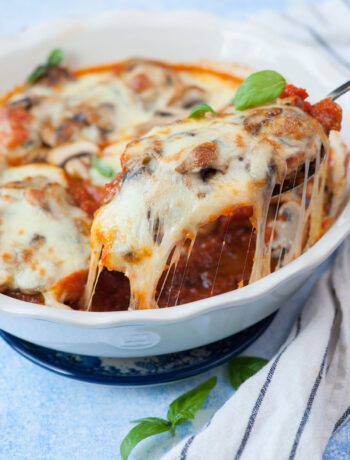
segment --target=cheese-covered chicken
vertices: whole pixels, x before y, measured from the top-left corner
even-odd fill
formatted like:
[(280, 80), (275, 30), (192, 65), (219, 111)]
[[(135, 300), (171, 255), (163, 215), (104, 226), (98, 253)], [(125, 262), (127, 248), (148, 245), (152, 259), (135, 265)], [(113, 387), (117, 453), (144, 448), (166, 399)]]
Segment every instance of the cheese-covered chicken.
[(266, 260), (267, 253), (264, 242), (266, 215), (275, 185), (291, 179), (302, 166), (319, 160), (321, 151), (328, 152), (328, 139), (320, 124), (313, 118), (298, 107), (277, 103), (241, 112), (235, 111), (231, 105), (219, 115), (179, 121), (154, 129), (146, 136), (129, 144), (122, 156), (123, 173), (114, 182), (116, 188), (110, 187), (110, 201), (96, 213), (92, 228), (92, 257), (85, 301), (91, 299), (96, 275), (101, 268), (123, 272), (129, 278), (131, 292), (130, 309), (153, 308), (157, 306), (155, 295), (158, 282), (167, 265), (176, 264), (182, 246), (186, 239), (193, 239), (201, 227), (223, 215), (232, 215), (242, 206), (253, 206), (254, 212), (252, 220), (258, 234), (252, 280), (258, 279), (268, 272)]
[[(115, 141), (125, 143), (145, 133), (154, 126), (186, 117), (189, 110), (198, 103), (205, 103), (223, 105), (231, 98), (240, 80), (235, 78), (225, 79), (202, 72), (177, 71), (169, 65), (160, 62), (141, 59), (132, 59), (105, 70), (76, 75), (67, 69), (52, 67), (45, 76), (29, 86), (24, 86), (23, 91), (17, 91), (4, 105), (0, 105), (0, 154), (7, 157), (13, 163), (29, 163), (33, 161), (44, 161), (66, 167), (68, 157), (58, 163), (56, 156), (49, 153), (51, 148), (67, 147), (74, 151), (74, 155), (96, 154), (96, 145), (105, 145)], [(111, 159), (108, 153), (107, 160)]]
[(89, 251), (89, 234), (90, 222), (86, 214), (74, 204), (66, 189), (67, 185), (64, 172), (60, 168), (43, 164), (34, 164), (25, 166), (9, 168), (0, 175), (0, 289), (30, 293), (42, 293), (47, 305), (65, 306), (59, 302), (70, 300), (72, 292), (65, 292), (64, 279), (73, 275), (84, 276), (88, 267)]

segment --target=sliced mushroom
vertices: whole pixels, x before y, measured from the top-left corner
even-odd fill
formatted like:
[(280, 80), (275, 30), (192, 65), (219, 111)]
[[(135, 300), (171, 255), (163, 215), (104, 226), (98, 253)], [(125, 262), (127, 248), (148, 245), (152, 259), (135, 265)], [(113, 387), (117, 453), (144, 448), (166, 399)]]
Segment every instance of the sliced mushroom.
[(176, 120), (180, 120), (184, 118), (188, 115), (188, 112), (180, 108), (176, 107), (172, 107), (163, 111), (156, 111), (151, 119), (143, 123), (138, 124), (134, 127), (133, 132), (134, 137), (138, 137), (142, 136), (152, 129), (153, 127), (157, 126), (161, 126), (165, 124), (170, 123)]
[(78, 142), (63, 144), (51, 150), (48, 155), (48, 162), (60, 166), (64, 168), (70, 176), (80, 179), (87, 179), (89, 176), (89, 170), (91, 162), (91, 156), (98, 154), (99, 150), (95, 144), (87, 141), (76, 141)]
[[(141, 155), (134, 156), (132, 153), (133, 151), (133, 147), (132, 143), (129, 144), (123, 154), (121, 161), (122, 168), (126, 173), (125, 178), (130, 179), (143, 172), (153, 173), (157, 166), (157, 162), (160, 156), (162, 155), (162, 151), (160, 147), (154, 143), (153, 144), (150, 140), (148, 149)], [(131, 149), (131, 155), (129, 154)]]
[(59, 166), (64, 167), (67, 162), (74, 158), (85, 156), (89, 156), (96, 155), (99, 150), (97, 146), (93, 143), (86, 141), (81, 140), (76, 142), (63, 144), (51, 150), (48, 156), (48, 162)]
[(115, 108), (113, 104), (105, 103), (95, 107), (91, 106), (86, 108), (85, 113), (85, 120), (87, 124), (95, 125), (104, 133), (112, 132), (115, 128)]
[[(213, 169), (213, 165), (218, 156), (217, 153), (217, 144), (214, 142), (205, 142), (201, 144), (196, 146), (189, 154), (183, 162), (178, 165), (175, 169), (178, 173), (183, 174), (199, 172), (203, 169), (207, 170), (209, 169), (215, 171), (215, 169)], [(202, 177), (203, 181), (206, 180)]]
[(46, 146), (51, 147), (68, 142), (72, 142), (77, 135), (81, 128), (81, 124), (72, 118), (67, 118), (62, 120), (59, 126), (54, 126), (51, 121), (45, 121), (42, 125), (40, 129), (40, 135), (42, 143)]
[(37, 102), (33, 97), (26, 96), (24, 97), (23, 97), (11, 100), (9, 103), (12, 107), (20, 107), (27, 111), (31, 109), (33, 105)]
[(282, 110), (279, 106), (274, 108), (262, 109), (254, 110), (248, 117), (244, 119), (244, 129), (250, 134), (254, 136), (258, 135), (263, 127), (271, 122), (272, 117), (277, 117), (282, 114)]
[(125, 70), (120, 75), (125, 83), (133, 92), (138, 99), (141, 100), (146, 110), (152, 110), (156, 104), (158, 98), (164, 96), (164, 91), (169, 90), (173, 87), (180, 84), (180, 80), (178, 74), (171, 67), (156, 61), (137, 59), (133, 59), (125, 62)]
[(168, 106), (180, 107), (183, 109), (189, 109), (200, 103), (205, 103), (207, 100), (207, 95), (205, 90), (197, 86), (193, 85), (188, 85), (180, 84), (175, 87), (173, 94), (168, 102)]
[(36, 163), (40, 162), (44, 162), (46, 161), (48, 149), (44, 147), (36, 147), (38, 148), (34, 148), (24, 155), (22, 156), (21, 161), (22, 164)]
[(132, 88), (132, 83), (135, 77), (139, 78), (140, 75), (147, 78), (147, 81), (153, 86), (163, 86), (167, 87), (175, 85), (179, 82), (179, 77), (177, 73), (170, 67), (163, 63), (155, 60), (151, 60), (135, 58), (136, 59), (131, 59), (125, 62), (125, 66), (126, 72), (125, 76), (128, 83), (130, 83)]
[(55, 129), (55, 145), (74, 141), (77, 137), (81, 128), (81, 124), (75, 120), (71, 119), (72, 118), (68, 118), (63, 120), (61, 124)]

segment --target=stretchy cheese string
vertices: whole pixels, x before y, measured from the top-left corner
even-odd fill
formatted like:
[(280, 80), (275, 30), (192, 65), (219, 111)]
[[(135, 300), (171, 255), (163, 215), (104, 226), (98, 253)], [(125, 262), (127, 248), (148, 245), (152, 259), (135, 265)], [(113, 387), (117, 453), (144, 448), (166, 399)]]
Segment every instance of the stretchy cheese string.
[(185, 278), (187, 271), (189, 260), (195, 243), (196, 237), (195, 235), (191, 240), (190, 244), (188, 247), (187, 252), (186, 261), (183, 273), (181, 280), (180, 287), (179, 287), (177, 295), (174, 306), (176, 306), (178, 303), (179, 298), (182, 288)]
[(275, 183), (275, 179), (274, 176), (271, 180), (258, 195), (257, 200), (253, 207), (254, 211), (253, 217), (255, 222), (256, 230), (256, 246), (254, 258), (254, 262), (249, 282), (250, 283), (254, 282), (270, 273), (270, 261), (267, 259), (265, 237), (266, 230), (267, 216)]
[[(249, 240), (246, 254), (243, 268), (242, 275), (242, 284), (243, 282), (244, 284), (244, 280), (247, 263), (250, 249), (253, 236), (254, 232), (254, 228), (252, 227)], [(243, 283), (242, 286), (238, 286), (240, 287), (244, 287), (243, 286)]]
[(91, 311), (92, 301), (93, 297), (102, 268), (99, 264), (103, 248), (101, 244), (100, 246), (96, 251), (92, 251), (91, 255), (90, 264), (90, 269), (88, 275), (88, 279), (85, 288), (81, 306), (84, 309)]
[(171, 264), (174, 266), (171, 284), (169, 290), (167, 302), (167, 307), (168, 307), (170, 302), (171, 294), (173, 288), (176, 271), (181, 254), (181, 251), (185, 243), (185, 240), (184, 240), (177, 245), (174, 252), (173, 259), (174, 262)]
[(214, 294), (214, 290), (218, 272), (221, 260), (224, 247), (226, 243), (226, 239), (228, 230), (231, 220), (232, 216), (230, 216), (227, 220), (225, 228), (225, 230), (221, 246), (218, 260), (217, 265), (215, 271), (213, 282), (210, 294), (211, 296)]
[(283, 187), (285, 180), (287, 172), (285, 172), (284, 178), (280, 186), (280, 190), (278, 195), (278, 199), (274, 215), (274, 218), (271, 230), (271, 232), (268, 244), (267, 259), (269, 260), (270, 268), (271, 271), (271, 261), (272, 247), (274, 236), (279, 210), (279, 208), (281, 200)]

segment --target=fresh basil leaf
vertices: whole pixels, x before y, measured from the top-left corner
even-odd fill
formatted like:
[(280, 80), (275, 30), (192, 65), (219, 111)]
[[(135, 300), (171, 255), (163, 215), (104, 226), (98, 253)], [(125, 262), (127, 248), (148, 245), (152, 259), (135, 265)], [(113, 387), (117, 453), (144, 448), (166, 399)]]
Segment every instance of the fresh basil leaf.
[(237, 357), (231, 360), (228, 365), (228, 374), (230, 382), (233, 388), (237, 390), (241, 384), (251, 377), (267, 364), (268, 361), (264, 359), (256, 357), (251, 357), (243, 356), (241, 357)]
[(170, 422), (167, 420), (161, 418), (155, 417), (144, 417), (146, 418), (142, 418), (129, 421), (132, 423), (144, 423), (142, 422), (149, 423), (157, 423), (162, 425), (166, 424), (170, 425)]
[(52, 50), (47, 59), (46, 64), (40, 65), (33, 71), (27, 79), (27, 82), (31, 84), (47, 74), (49, 67), (56, 67), (60, 65), (64, 58), (64, 53), (61, 49), (57, 48), (57, 49)]
[(286, 84), (286, 82), (283, 76), (276, 72), (271, 70), (264, 70), (252, 74), (247, 78), (243, 82), (238, 89), (236, 95), (232, 101), (235, 105), (235, 109), (241, 111), (253, 106), (257, 106), (274, 100), (280, 96)]
[(216, 116), (220, 115), (215, 111), (208, 105), (206, 104), (197, 104), (192, 110), (188, 118), (197, 118), (204, 117), (207, 112), (210, 112)]
[(172, 423), (173, 427), (180, 424), (185, 423), (189, 419), (193, 419), (196, 412), (201, 408), (210, 392), (215, 386), (217, 382), (217, 377), (212, 377), (212, 378), (201, 384), (195, 388), (175, 399), (170, 405), (167, 415), (168, 420)]
[(92, 159), (91, 163), (92, 167), (98, 171), (101, 175), (107, 178), (114, 178), (116, 174), (115, 170), (107, 163), (95, 156), (93, 156)]
[(131, 452), (138, 443), (143, 440), (151, 436), (165, 432), (170, 430), (170, 423), (164, 420), (164, 423), (160, 423), (152, 421), (145, 421), (139, 424), (132, 428), (123, 440), (120, 447), (120, 453), (123, 460), (127, 460)]
[(52, 67), (56, 67), (60, 65), (64, 58), (64, 53), (62, 49), (57, 48), (52, 51), (51, 52), (48, 57), (47, 62), (48, 65)]
[(27, 79), (28, 84), (29, 83), (33, 83), (37, 80), (43, 76), (45, 76), (47, 72), (47, 66), (45, 65), (39, 65), (30, 75)]

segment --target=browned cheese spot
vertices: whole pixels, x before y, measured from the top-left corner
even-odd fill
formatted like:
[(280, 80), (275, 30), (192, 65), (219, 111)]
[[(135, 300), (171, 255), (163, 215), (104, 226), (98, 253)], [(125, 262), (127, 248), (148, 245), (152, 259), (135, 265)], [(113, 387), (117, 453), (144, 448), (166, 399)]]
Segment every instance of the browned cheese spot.
[(208, 167), (211, 163), (217, 159), (217, 144), (213, 142), (206, 142), (197, 146), (191, 151), (189, 155), (175, 170), (181, 174), (184, 174), (190, 172), (196, 172), (203, 168)]

